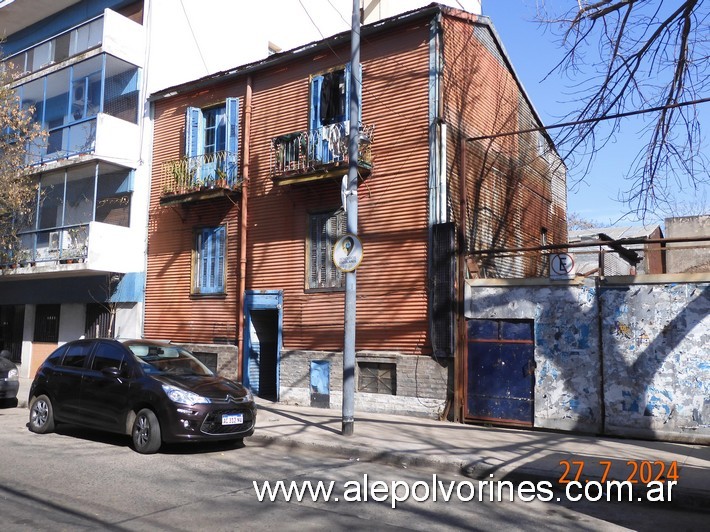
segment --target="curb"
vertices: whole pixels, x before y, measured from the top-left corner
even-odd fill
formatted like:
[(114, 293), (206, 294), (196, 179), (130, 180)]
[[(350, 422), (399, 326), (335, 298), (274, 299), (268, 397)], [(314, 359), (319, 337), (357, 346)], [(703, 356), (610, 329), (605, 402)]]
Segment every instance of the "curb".
[[(559, 476), (533, 468), (522, 466), (514, 468), (504, 466), (498, 467), (476, 464), (472, 465), (457, 459), (446, 459), (412, 454), (391, 450), (374, 450), (358, 445), (317, 441), (307, 441), (287, 436), (254, 433), (248, 440), (262, 444), (264, 447), (275, 446), (289, 450), (300, 449), (315, 451), (332, 457), (358, 461), (364, 461), (405, 468), (424, 469), (434, 470), (438, 473), (458, 474), (473, 480), (506, 481), (517, 483), (525, 481), (534, 483), (543, 481), (550, 482), (557, 497), (565, 491), (558, 482)], [(710, 512), (710, 495), (703, 491), (685, 488), (675, 485), (673, 489), (673, 500), (666, 502), (650, 502), (645, 500), (643, 486), (632, 489), (633, 499), (641, 498), (636, 504), (656, 506), (663, 504), (674, 509)]]

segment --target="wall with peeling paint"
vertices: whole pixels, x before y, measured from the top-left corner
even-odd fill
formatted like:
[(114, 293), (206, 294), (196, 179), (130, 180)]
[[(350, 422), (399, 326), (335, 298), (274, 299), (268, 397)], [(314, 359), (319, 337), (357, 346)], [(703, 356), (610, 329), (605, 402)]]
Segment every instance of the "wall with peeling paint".
[(710, 443), (710, 285), (697, 283), (682, 284), (640, 285), (605, 287), (601, 293), (601, 305), (603, 317), (602, 342), (604, 349), (604, 394), (606, 405), (606, 432), (612, 434), (651, 436), (662, 433), (692, 440), (702, 437)]
[(465, 315), (466, 319), (535, 319), (534, 427), (642, 437), (665, 440), (710, 443), (710, 282), (642, 283), (640, 275), (628, 284), (620, 284), (609, 277), (604, 281), (588, 279), (559, 284), (542, 279), (535, 283), (512, 280), (467, 280)]
[(466, 304), (466, 318), (493, 319), (535, 319), (535, 355), (534, 426), (546, 428), (597, 433), (601, 431), (601, 369), (599, 357), (599, 332), (594, 282), (586, 285), (510, 286), (484, 286), (486, 281), (476, 281), (475, 286), (468, 285)]

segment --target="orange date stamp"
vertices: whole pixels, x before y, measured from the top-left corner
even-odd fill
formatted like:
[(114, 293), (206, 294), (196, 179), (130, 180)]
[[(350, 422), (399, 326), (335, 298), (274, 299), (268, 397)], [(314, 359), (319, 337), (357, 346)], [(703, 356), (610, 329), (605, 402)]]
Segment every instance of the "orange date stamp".
[(599, 460), (593, 463), (589, 461), (579, 460), (560, 460), (559, 465), (563, 467), (563, 471), (557, 482), (561, 484), (567, 484), (571, 482), (589, 482), (588, 472), (593, 471), (595, 480), (599, 477), (598, 468), (602, 468), (600, 483), (608, 481), (621, 480), (626, 476), (624, 481), (634, 484), (643, 484), (647, 485), (652, 482), (679, 481), (678, 466), (676, 461), (668, 462), (657, 460), (653, 461), (645, 460), (630, 460), (620, 467), (618, 461), (612, 475), (612, 466), (616, 464), (611, 460)]

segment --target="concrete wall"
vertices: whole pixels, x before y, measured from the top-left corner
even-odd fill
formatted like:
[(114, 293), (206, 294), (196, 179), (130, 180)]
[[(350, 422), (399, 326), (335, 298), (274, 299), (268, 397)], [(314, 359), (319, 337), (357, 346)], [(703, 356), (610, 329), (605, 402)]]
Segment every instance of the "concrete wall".
[(603, 319), (602, 340), (604, 351), (604, 394), (606, 406), (606, 432), (611, 434), (653, 437), (710, 443), (710, 284), (706, 283), (640, 285), (605, 287), (601, 294)]
[(605, 285), (591, 280), (555, 284), (539, 279), (538, 284), (493, 280), (468, 281), (465, 318), (494, 319), (535, 319), (535, 351), (534, 426), (548, 428), (620, 435), (675, 441), (710, 443), (710, 281), (710, 277), (690, 280), (678, 276), (639, 276), (606, 280)]
[[(356, 364), (356, 383), (355, 406), (358, 411), (406, 414), (436, 418), (443, 412), (445, 407), (450, 359), (435, 359), (429, 356), (407, 355), (399, 353), (361, 351), (356, 354), (356, 363), (365, 362), (381, 362), (395, 364), (396, 391), (394, 395), (374, 393), (364, 393), (357, 390), (358, 369)], [(293, 350), (281, 352), (280, 369), (279, 400), (286, 403), (310, 405), (310, 361), (315, 360), (328, 360), (330, 364), (330, 408), (340, 408), (342, 404), (342, 377), (343, 373), (342, 352), (332, 352)]]
[(466, 318), (491, 319), (533, 319), (535, 323), (535, 360), (536, 364), (534, 398), (534, 425), (543, 428), (584, 431), (595, 433), (601, 431), (601, 371), (596, 296), (593, 281), (579, 285), (512, 286), (501, 283), (485, 286), (486, 280), (467, 285)]

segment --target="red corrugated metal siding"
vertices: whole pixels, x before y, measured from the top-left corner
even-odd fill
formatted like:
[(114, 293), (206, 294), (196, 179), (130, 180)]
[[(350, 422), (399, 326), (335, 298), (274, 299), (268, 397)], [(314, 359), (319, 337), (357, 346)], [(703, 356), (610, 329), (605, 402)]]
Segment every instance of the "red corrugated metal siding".
[[(230, 87), (220, 87), (195, 95), (156, 102), (149, 231), (146, 291), (145, 336), (188, 342), (212, 342), (237, 338), (239, 219), (238, 197), (219, 199), (165, 207), (158, 205), (162, 188), (162, 163), (184, 156), (185, 112), (188, 105), (203, 107), (224, 102), (227, 96), (243, 97), (244, 84)], [(227, 249), (226, 296), (201, 297), (191, 295), (191, 264), (195, 228), (213, 226), (227, 224)]]
[[(418, 354), (427, 350), (426, 277), (428, 142), (427, 122), (428, 102), (428, 27), (422, 26), (406, 31), (393, 31), (391, 36), (363, 42), (363, 123), (376, 126), (373, 147), (376, 171), (359, 189), (359, 234), (363, 242), (364, 260), (358, 271), (357, 349), (393, 350)], [(282, 187), (273, 185), (268, 170), (270, 138), (281, 134), (306, 129), (308, 124), (309, 75), (343, 64), (349, 53), (347, 49), (339, 49), (279, 71), (266, 73), (255, 80), (252, 146), (254, 171), (250, 197), (248, 245), (249, 249), (248, 287), (254, 289), (284, 289), (284, 348), (289, 349), (342, 349), (344, 292), (306, 293), (305, 286), (306, 242), (308, 214), (340, 206), (340, 182), (336, 180)]]
[[(428, 25), (421, 25), (363, 42), (363, 123), (376, 125), (374, 146), (375, 172), (359, 189), (359, 233), (364, 245), (364, 260), (358, 272), (357, 349), (389, 350), (417, 354), (429, 352), (426, 291), (428, 166)], [(254, 73), (249, 196), (247, 289), (280, 289), (284, 291), (284, 349), (342, 349), (344, 292), (307, 292), (305, 288), (306, 243), (308, 214), (340, 206), (340, 181), (334, 180), (275, 187), (270, 176), (270, 140), (275, 136), (308, 128), (309, 75), (343, 64), (350, 51), (345, 48), (307, 58), (286, 67)], [(183, 151), (184, 115), (187, 104), (202, 107), (230, 96), (241, 96), (245, 90), (242, 84), (156, 102), (155, 134), (146, 305), (146, 335), (186, 341), (209, 341), (215, 323), (236, 323), (236, 309), (238, 218), (237, 207), (217, 212), (210, 206), (159, 208), (161, 162), (179, 157)], [(222, 219), (229, 221), (229, 293), (224, 300), (197, 299), (189, 297), (191, 240), (194, 225), (217, 223)]]
[[(467, 221), (465, 246), (467, 250), (507, 247), (535, 246), (541, 244), (541, 228), (547, 229), (547, 243), (565, 242), (566, 238), (564, 191), (552, 190), (565, 185), (563, 177), (553, 175), (548, 162), (538, 155), (536, 135), (529, 134), (466, 142), (466, 195), (465, 202)], [(534, 125), (531, 111), (513, 77), (483, 27), (451, 17), (444, 17), (444, 51), (446, 68), (444, 78), (444, 108), (448, 130), (447, 155), (452, 186), (452, 211), (459, 224), (461, 157), (460, 138), (507, 132)], [(482, 259), (486, 275), (497, 277), (519, 277), (541, 275), (543, 264), (538, 254)]]

